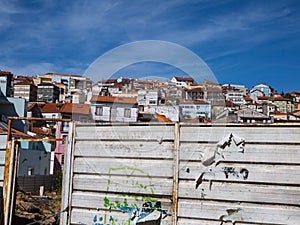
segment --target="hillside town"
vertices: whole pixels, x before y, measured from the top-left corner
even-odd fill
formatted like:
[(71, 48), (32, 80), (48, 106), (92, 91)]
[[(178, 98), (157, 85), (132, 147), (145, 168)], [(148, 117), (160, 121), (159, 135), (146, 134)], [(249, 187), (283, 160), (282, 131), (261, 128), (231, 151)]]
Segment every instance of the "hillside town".
[[(198, 123), (261, 123), (265, 124), (295, 122), (300, 122), (300, 92), (283, 93), (279, 94), (271, 86), (261, 83), (249, 88), (241, 84), (221, 84), (206, 80), (201, 83), (196, 83), (193, 78), (174, 76), (170, 81), (152, 80), (141, 80), (129, 78), (108, 79), (99, 81), (95, 83), (90, 79), (80, 75), (48, 73), (34, 77), (24, 76), (16, 76), (6, 71), (0, 71), (1, 96), (0, 101), (1, 126), (0, 135), (7, 135), (7, 117), (20, 117), (58, 119), (69, 119), (80, 123), (99, 122), (175, 122)], [(63, 168), (65, 145), (65, 140), (68, 134), (69, 126), (68, 122), (37, 121), (33, 122), (25, 121), (16, 121), (12, 124), (13, 130), (13, 135), (26, 138), (47, 137), (61, 138), (62, 140), (55, 143), (41, 142), (35, 142), (22, 145), (20, 149), (26, 151), (21, 155), (18, 175), (42, 175), (55, 174)], [(38, 154), (26, 154), (27, 150), (34, 150)]]

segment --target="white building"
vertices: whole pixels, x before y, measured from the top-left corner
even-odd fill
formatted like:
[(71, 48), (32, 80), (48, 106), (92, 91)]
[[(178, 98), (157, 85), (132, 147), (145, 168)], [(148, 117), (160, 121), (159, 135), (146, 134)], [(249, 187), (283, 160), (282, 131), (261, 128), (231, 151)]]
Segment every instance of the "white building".
[(135, 98), (116, 97), (110, 96), (93, 96), (91, 99), (91, 107), (92, 119), (97, 122), (105, 121), (108, 122), (136, 122), (138, 114), (137, 101)]
[(178, 77), (174, 76), (171, 80), (172, 83), (176, 84), (176, 86), (181, 87), (186, 87), (191, 84), (194, 83), (194, 79), (193, 78), (185, 77)]
[(158, 105), (159, 95), (158, 91), (152, 90), (139, 90), (138, 93), (138, 105), (146, 106), (149, 105)]
[(207, 102), (199, 100), (192, 100), (190, 101), (180, 101), (179, 104), (180, 109), (183, 119), (187, 119), (191, 118), (202, 117), (209, 119), (211, 118), (211, 104)]
[(269, 85), (263, 84), (258, 84), (254, 86), (253, 86), (251, 90), (250, 89), (250, 93), (256, 90), (258, 90), (262, 92), (264, 96), (271, 96), (273, 92), (273, 90)]

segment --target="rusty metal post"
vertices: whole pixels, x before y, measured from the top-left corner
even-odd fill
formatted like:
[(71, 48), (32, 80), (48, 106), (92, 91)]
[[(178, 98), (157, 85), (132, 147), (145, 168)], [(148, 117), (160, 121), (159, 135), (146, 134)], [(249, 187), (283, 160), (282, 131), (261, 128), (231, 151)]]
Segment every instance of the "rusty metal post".
[(7, 217), (8, 213), (7, 206), (7, 201), (9, 197), (8, 195), (9, 187), (8, 189), (9, 181), (10, 166), (11, 164), (10, 160), (11, 158), (11, 150), (12, 146), (11, 135), (11, 124), (12, 122), (10, 118), (8, 118), (8, 129), (6, 147), (5, 160), (4, 169), (4, 173), (3, 192), (3, 209), (5, 224), (7, 223)]
[(180, 125), (179, 123), (175, 123), (174, 138), (173, 160), (173, 179), (172, 198), (172, 225), (177, 225), (178, 209), (178, 198), (179, 178), (179, 157), (180, 137)]

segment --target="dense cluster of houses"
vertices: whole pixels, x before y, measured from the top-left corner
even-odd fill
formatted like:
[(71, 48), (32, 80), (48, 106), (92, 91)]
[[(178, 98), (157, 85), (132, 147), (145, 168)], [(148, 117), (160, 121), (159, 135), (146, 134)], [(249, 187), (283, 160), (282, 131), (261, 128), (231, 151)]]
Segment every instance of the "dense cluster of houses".
[[(24, 142), (21, 148), (23, 152), (20, 159), (19, 175), (52, 174), (63, 168), (65, 145), (64, 141), (68, 134), (69, 124), (65, 122), (51, 122), (50, 119), (70, 119), (81, 123), (94, 122), (185, 122), (212, 123), (216, 122), (245, 123), (261, 123), (294, 122), (300, 121), (300, 92), (293, 92), (285, 94), (278, 94), (271, 86), (264, 84), (254, 85), (249, 91), (244, 85), (220, 84), (206, 80), (201, 83), (197, 83), (191, 78), (174, 76), (170, 81), (152, 80), (142, 80), (125, 78), (111, 79), (104, 80), (94, 83), (88, 78), (76, 75), (49, 73), (35, 77), (15, 76), (10, 72), (0, 71), (0, 137), (7, 134), (7, 116), (48, 118), (50, 121), (39, 121), (32, 123), (25, 121), (14, 121), (13, 128), (16, 136), (27, 137), (43, 137), (52, 136), (63, 139), (55, 143), (39, 142), (34, 143)], [(36, 154), (29, 154), (29, 150), (39, 152)]]

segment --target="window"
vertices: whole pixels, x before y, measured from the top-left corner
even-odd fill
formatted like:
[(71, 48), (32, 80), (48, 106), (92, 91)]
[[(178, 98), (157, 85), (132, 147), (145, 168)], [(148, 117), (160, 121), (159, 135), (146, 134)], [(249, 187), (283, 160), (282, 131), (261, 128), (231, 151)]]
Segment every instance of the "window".
[(103, 116), (103, 107), (101, 106), (96, 106), (95, 113), (95, 115), (102, 116)]
[(129, 118), (131, 117), (131, 109), (129, 108), (125, 108), (124, 111), (124, 117)]
[(34, 175), (34, 168), (32, 167), (28, 167), (27, 172), (28, 175), (30, 176)]
[(63, 135), (62, 138), (63, 139), (61, 143), (64, 144), (65, 144), (67, 139), (67, 135)]
[(87, 123), (88, 122), (88, 118), (86, 116), (82, 116), (79, 118), (81, 123)]
[(62, 154), (61, 157), (61, 165), (64, 165), (64, 154)]

